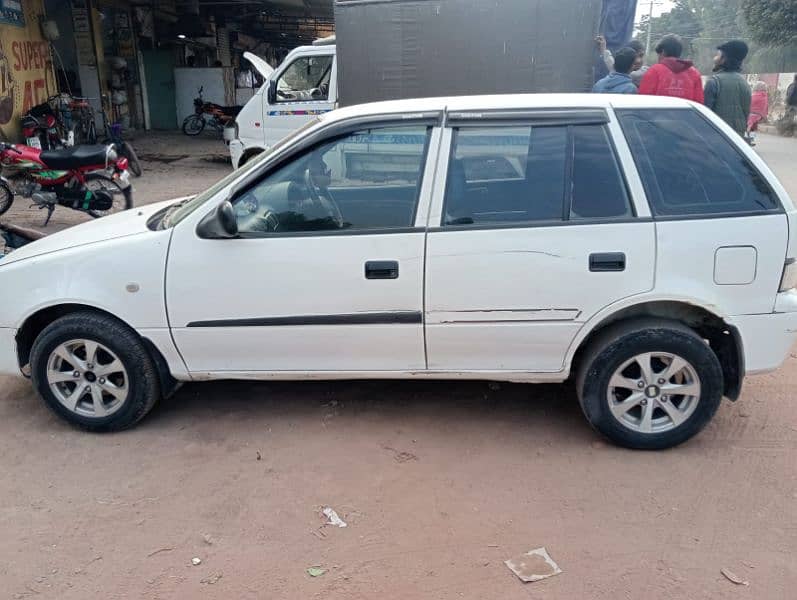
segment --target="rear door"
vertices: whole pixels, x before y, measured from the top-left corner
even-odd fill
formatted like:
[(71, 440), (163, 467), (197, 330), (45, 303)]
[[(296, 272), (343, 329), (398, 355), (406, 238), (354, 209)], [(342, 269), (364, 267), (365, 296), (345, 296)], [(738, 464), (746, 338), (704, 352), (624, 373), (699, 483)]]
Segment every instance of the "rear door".
[(626, 297), (652, 289), (655, 258), (655, 229), (642, 202), (635, 206), (611, 139), (609, 117), (602, 109), (524, 115), (481, 115), (452, 114), (449, 123), (450, 152), (441, 169), (448, 169), (427, 240), (426, 301), (427, 349), (429, 370), (498, 370), (560, 372), (568, 346), (584, 323), (603, 307)]

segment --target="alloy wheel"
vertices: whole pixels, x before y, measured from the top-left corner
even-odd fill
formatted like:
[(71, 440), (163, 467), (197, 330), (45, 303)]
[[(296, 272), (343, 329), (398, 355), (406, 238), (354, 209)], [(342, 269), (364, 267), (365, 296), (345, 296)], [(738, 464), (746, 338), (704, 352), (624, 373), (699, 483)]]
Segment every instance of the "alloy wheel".
[(683, 358), (675, 354), (662, 352), (650, 352), (637, 355), (621, 364), (610, 378), (607, 391), (607, 400), (611, 413), (618, 422), (633, 431), (645, 434), (654, 434), (669, 431), (684, 423), (694, 412), (701, 397), (701, 384), (695, 368)]
[(48, 360), (46, 374), (48, 385), (59, 402), (71, 412), (87, 417), (102, 418), (112, 415), (124, 405), (129, 393), (129, 379), (126, 369), (118, 357), (107, 347), (91, 340), (83, 339), (75, 339), (62, 343), (53, 350)]

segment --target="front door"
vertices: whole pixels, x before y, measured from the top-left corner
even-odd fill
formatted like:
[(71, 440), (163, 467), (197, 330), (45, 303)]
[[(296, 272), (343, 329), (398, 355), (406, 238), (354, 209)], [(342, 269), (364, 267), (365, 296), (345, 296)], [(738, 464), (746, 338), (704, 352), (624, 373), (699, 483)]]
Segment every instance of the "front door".
[(334, 108), (336, 93), (335, 55), (328, 48), (317, 50), (310, 54), (304, 54), (297, 57), (274, 75), (273, 91), (264, 95), (264, 113), (266, 145), (270, 146), (299, 128), (314, 116), (328, 112)]
[(191, 373), (256, 373), (266, 371), (388, 371), (425, 369), (422, 315), (424, 227), (416, 227), (416, 214), (427, 214), (417, 206), (425, 202), (421, 187), (431, 129), (424, 124), (376, 127), (333, 138), (270, 170), (233, 198), (240, 234), (238, 239), (207, 240), (198, 238), (194, 226), (177, 226), (171, 246), (167, 275), (167, 304), (175, 341)]
[(454, 124), (445, 193), (438, 227), (429, 232), (427, 247), (426, 304), (428, 364), (430, 370), (494, 370), (560, 372), (569, 345), (583, 324), (600, 309), (622, 298), (650, 290), (653, 285), (655, 246), (654, 224), (637, 220), (603, 117), (575, 114), (572, 125), (565, 120), (491, 125), (483, 117), (476, 123)]

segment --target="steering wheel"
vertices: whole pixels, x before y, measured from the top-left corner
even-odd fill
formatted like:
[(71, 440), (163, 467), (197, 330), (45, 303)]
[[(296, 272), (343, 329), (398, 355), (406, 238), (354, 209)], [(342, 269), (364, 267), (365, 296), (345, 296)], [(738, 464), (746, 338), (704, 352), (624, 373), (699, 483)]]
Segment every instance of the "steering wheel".
[(310, 169), (306, 169), (304, 176), (304, 181), (309, 194), (312, 201), (323, 209), (335, 223), (338, 228), (343, 228), (344, 224), (343, 218), (339, 208), (332, 198), (320, 193), (318, 189), (313, 182)]

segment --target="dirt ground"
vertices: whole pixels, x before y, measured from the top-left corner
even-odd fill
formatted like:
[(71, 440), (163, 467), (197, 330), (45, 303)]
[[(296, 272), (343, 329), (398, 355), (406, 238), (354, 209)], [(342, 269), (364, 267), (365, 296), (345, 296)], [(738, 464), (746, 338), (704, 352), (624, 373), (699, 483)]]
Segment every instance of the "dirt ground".
[[(76, 599), (388, 598), (473, 599), (792, 599), (797, 582), (797, 354), (777, 373), (749, 379), (740, 402), (724, 402), (712, 424), (698, 437), (674, 451), (635, 453), (606, 444), (584, 423), (572, 391), (565, 387), (446, 382), (230, 383), (190, 384), (159, 406), (135, 430), (113, 435), (92, 435), (72, 429), (51, 416), (24, 380), (0, 379), (0, 597)], [(136, 184), (138, 199), (149, 201), (200, 190), (228, 169), (193, 157), (149, 170)], [(544, 581), (522, 584), (502, 562), (543, 545), (564, 572)], [(758, 147), (797, 197), (793, 165), (797, 141), (765, 138)], [(321, 509), (333, 507), (349, 527), (325, 526)], [(735, 585), (720, 573), (726, 568), (750, 585)], [(327, 571), (315, 578), (305, 571), (315, 565)]]

